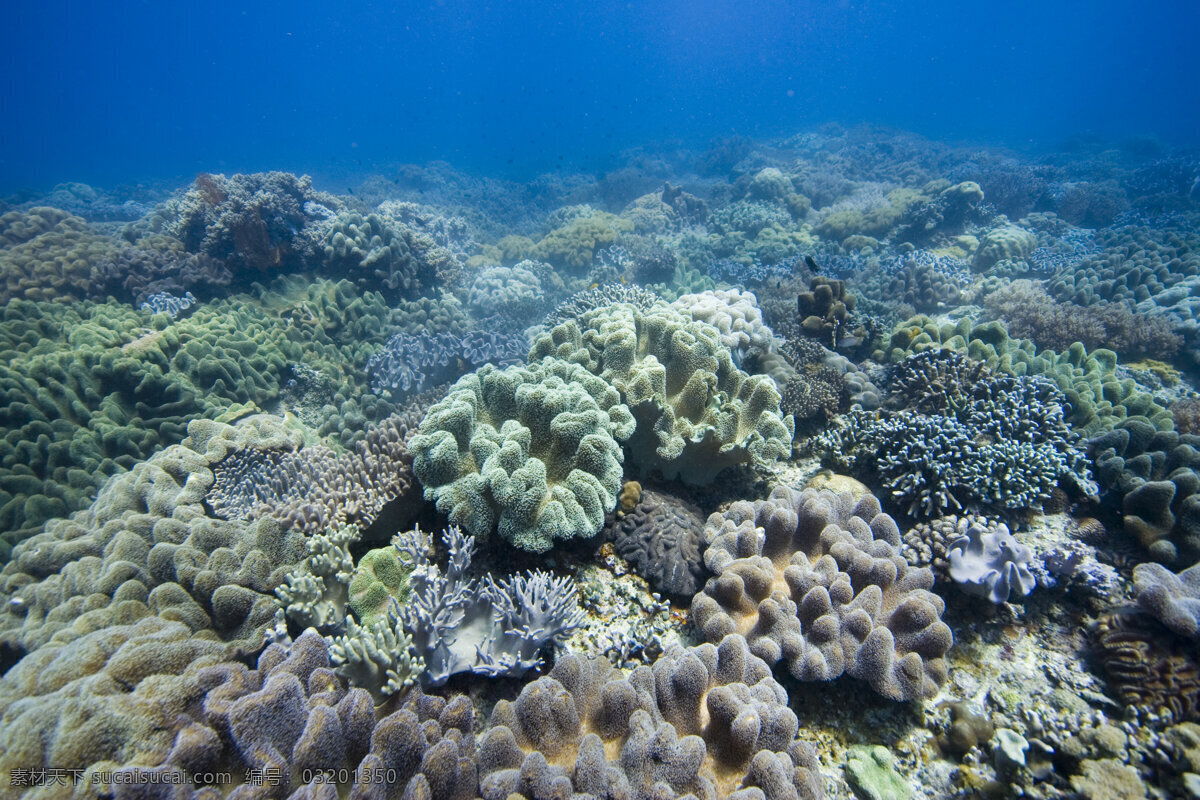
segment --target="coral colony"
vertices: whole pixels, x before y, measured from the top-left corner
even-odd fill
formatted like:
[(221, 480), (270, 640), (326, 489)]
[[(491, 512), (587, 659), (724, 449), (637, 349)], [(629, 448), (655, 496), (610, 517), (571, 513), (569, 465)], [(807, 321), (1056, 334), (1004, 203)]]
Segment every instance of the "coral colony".
[(524, 185), (474, 178), (442, 165), (371, 179), (342, 196), (291, 173), (204, 174), (167, 196), (72, 188), (0, 204), (0, 390), (0, 795), (49, 798), (49, 777), (74, 774), (111, 798), (316, 797), (776, 800), (829, 797), (1200, 797), (1200, 394), (1200, 222), (1193, 153), (1076, 151), (1031, 162), (1001, 151), (957, 149), (901, 133), (833, 128), (768, 143), (724, 139), (705, 152), (636, 161), (600, 181), (575, 175)]

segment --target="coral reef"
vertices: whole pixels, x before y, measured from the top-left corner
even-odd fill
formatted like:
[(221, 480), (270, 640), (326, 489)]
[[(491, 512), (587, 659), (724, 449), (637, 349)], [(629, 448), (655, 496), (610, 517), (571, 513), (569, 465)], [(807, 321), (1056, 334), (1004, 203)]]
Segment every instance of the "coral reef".
[(410, 441), (414, 470), (426, 494), (453, 523), (482, 538), (493, 531), (517, 547), (539, 553), (549, 549), (557, 539), (592, 536), (600, 530), (606, 513), (615, 506), (621, 483), (623, 454), (618, 442), (629, 438), (634, 428), (634, 420), (614, 389), (582, 367), (548, 357), (527, 367), (512, 366), (502, 370), (488, 365), (456, 382), (445, 399), (433, 406)]
[(429, 544), (420, 533), (400, 539), (399, 545), (415, 566), (410, 576), (411, 600), (397, 613), (425, 665), (425, 676), (432, 685), (440, 685), (456, 673), (472, 672), (489, 676), (520, 676), (542, 664), (541, 649), (583, 624), (583, 610), (578, 606), (574, 582), (539, 570), (498, 580), (486, 575), (481, 581), (467, 577), (475, 547), (474, 537), (466, 536), (454, 526), (443, 534), (449, 557), (445, 573), (428, 559)]
[(746, 291), (730, 290), (714, 290), (703, 293), (681, 295), (672, 303), (673, 307), (717, 328), (721, 333), (723, 342), (733, 357), (735, 365), (741, 368), (750, 357), (766, 355), (773, 349), (775, 336), (764, 322), (754, 294)]
[(45, 531), (17, 545), (0, 575), (0, 649), (11, 666), (0, 680), (0, 713), (5, 721), (4, 775), (14, 767), (82, 768), (103, 761), (128, 762), (138, 754), (165, 753), (178, 716), (197, 695), (197, 684), (184, 676), (188, 669), (258, 651), (274, 614), (273, 588), (304, 555), (302, 539), (267, 519), (247, 524), (206, 517), (202, 499), (212, 480), (212, 467), (232, 451), (248, 445), (279, 446), (296, 436), (276, 419), (258, 416), (230, 426), (207, 420), (193, 420), (183, 443), (169, 447), (107, 482), (89, 509), (47, 524)]
[(1200, 638), (1200, 566), (1194, 565), (1176, 574), (1159, 564), (1146, 563), (1135, 566), (1133, 575), (1138, 605), (1175, 633), (1188, 638)]
[(1065, 422), (1066, 397), (1045, 379), (994, 374), (983, 365), (949, 350), (928, 350), (907, 358), (892, 371), (895, 393), (905, 406), (901, 411), (875, 414), (854, 409), (814, 441), (824, 460), (840, 469), (852, 469), (878, 480), (907, 515), (928, 518), (959, 510), (1037, 508), (1049, 501), (1058, 483), (1092, 496), (1096, 491), (1080, 439)]
[(510, 267), (493, 266), (483, 269), (475, 277), (469, 290), (469, 303), (480, 315), (485, 317), (498, 314), (521, 320), (532, 320), (543, 307), (545, 300), (542, 284), (538, 276), (530, 267), (534, 266), (532, 262), (524, 261)]
[(1085, 306), (1063, 301), (1056, 301), (1038, 284), (1028, 281), (1015, 281), (987, 295), (985, 302), (988, 309), (1002, 319), (1011, 335), (1032, 340), (1041, 347), (1062, 351), (1068, 350), (1074, 342), (1081, 342), (1088, 350), (1104, 347), (1117, 351), (1130, 360), (1140, 356), (1171, 360), (1183, 345), (1183, 337), (1175, 333), (1165, 317), (1142, 313), (1120, 303), (1101, 303)]
[(334, 196), (313, 190), (310, 178), (279, 172), (226, 175), (201, 173), (187, 192), (168, 201), (145, 220), (131, 227), (137, 233), (147, 226), (153, 231), (167, 234), (179, 240), (187, 252), (206, 255), (226, 265), (238, 281), (250, 281), (269, 273), (294, 271), (303, 265), (307, 246), (316, 229), (333, 215), (342, 204)]
[(1200, 719), (1200, 666), (1195, 653), (1194, 643), (1176, 636), (1155, 619), (1143, 613), (1120, 610), (1103, 616), (1095, 625), (1091, 637), (1093, 655), (1108, 680), (1108, 692), (1124, 706), (1157, 714), (1177, 722)]
[(480, 790), (485, 800), (523, 796), (537, 800), (581, 794), (604, 798), (692, 796), (703, 800), (765, 798), (820, 798), (824, 794), (813, 751), (797, 737), (798, 721), (786, 704), (786, 692), (771, 678), (769, 668), (748, 651), (744, 640), (735, 636), (693, 649), (672, 648), (649, 667), (639, 667), (626, 677), (614, 671), (606, 661), (561, 658), (549, 675), (526, 686), (515, 701), (499, 701), (479, 741)]
[(309, 257), (319, 259), (324, 269), (353, 282), (361, 288), (381, 291), (390, 298), (413, 297), (437, 284), (440, 274), (457, 268), (458, 264), (453, 255), (440, 246), (429, 236), (384, 213), (372, 213), (365, 217), (355, 212), (347, 211), (338, 214), (323, 226), (324, 234), (318, 255)]
[(693, 601), (692, 616), (707, 641), (718, 641), (732, 632), (747, 636), (752, 651), (771, 665), (783, 661), (791, 674), (799, 680), (832, 680), (846, 673), (866, 682), (880, 694), (899, 701), (932, 697), (946, 678), (945, 654), (953, 642), (949, 627), (940, 619), (945, 603), (930, 591), (934, 580), (932, 571), (909, 566), (897, 553), (901, 537), (894, 521), (880, 511), (878, 500), (869, 495), (856, 502), (851, 495), (776, 487), (766, 501), (736, 501), (725, 513), (711, 516), (706, 526), (705, 562), (714, 575)]
[(982, 272), (1004, 261), (1018, 261), (1026, 259), (1037, 246), (1037, 236), (1023, 228), (1013, 225), (990, 229), (980, 241), (974, 260), (974, 268)]
[(524, 360), (528, 350), (528, 341), (522, 333), (506, 333), (475, 330), (460, 336), (450, 332), (410, 334), (403, 332), (393, 335), (384, 345), (383, 349), (368, 360), (365, 369), (370, 379), (373, 392), (399, 398), (419, 393), (436, 385), (453, 381), (472, 369), (487, 363), (505, 364)]
[(532, 362), (550, 355), (578, 364), (616, 387), (638, 423), (628, 445), (633, 464), (646, 473), (658, 471), (665, 478), (700, 484), (708, 483), (724, 468), (741, 465), (766, 466), (790, 455), (794, 423), (779, 413), (779, 395), (772, 380), (765, 376), (751, 376), (736, 368), (718, 329), (663, 305), (644, 309), (624, 303), (601, 307), (562, 323), (536, 339), (529, 355)]
[[(477, 780), (474, 712), (469, 701), (462, 695), (449, 700), (411, 692), (397, 709), (377, 720), (370, 695), (360, 689), (345, 690), (334, 676), (324, 641), (310, 632), (287, 648), (273, 644), (259, 656), (256, 670), (239, 663), (223, 663), (194, 671), (193, 681), (203, 690), (195, 707), (174, 726), (179, 730), (169, 751), (158, 766), (125, 766), (111, 773), (114, 797), (174, 797), (170, 788), (192, 774), (228, 771), (241, 783), (236, 796), (288, 796), (317, 797), (348, 790), (353, 797), (365, 792), (397, 797), (431, 797), (466, 800), (476, 796)], [(163, 794), (146, 794), (160, 788)]]
[(939, 348), (946, 348), (962, 352), (977, 361), (985, 362), (994, 370), (1015, 376), (1041, 375), (1053, 382), (1065, 395), (1071, 407), (1066, 420), (1079, 431), (1093, 435), (1111, 429), (1127, 418), (1142, 417), (1161, 429), (1170, 429), (1170, 415), (1150, 394), (1139, 389), (1133, 380), (1121, 378), (1117, 373), (1117, 354), (1104, 348), (1090, 352), (1079, 342), (1060, 353), (1050, 350), (1039, 351), (1030, 341), (1011, 338), (1002, 324), (994, 322), (977, 325), (965, 318), (956, 323), (940, 324), (926, 316), (916, 316), (898, 325), (874, 358), (889, 363), (897, 363), (912, 353)]

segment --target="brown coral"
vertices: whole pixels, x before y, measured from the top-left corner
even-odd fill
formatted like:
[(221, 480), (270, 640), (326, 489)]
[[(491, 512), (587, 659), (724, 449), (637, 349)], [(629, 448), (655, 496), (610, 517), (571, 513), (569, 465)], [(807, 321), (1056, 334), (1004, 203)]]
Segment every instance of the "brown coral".
[(951, 629), (940, 619), (945, 603), (930, 591), (935, 577), (930, 570), (911, 567), (897, 552), (901, 540), (895, 521), (880, 511), (879, 501), (871, 494), (856, 502), (852, 495), (777, 486), (766, 501), (736, 502), (723, 514), (713, 514), (707, 523), (705, 563), (715, 575), (692, 601), (692, 619), (708, 641), (718, 641), (730, 633), (745, 634), (755, 654), (771, 664), (784, 662), (793, 676), (801, 680), (832, 680), (846, 673), (868, 682), (876, 691), (892, 699), (907, 700), (931, 697), (946, 678), (945, 655), (952, 643)]
[(479, 745), (480, 790), (485, 800), (501, 800), (517, 796), (541, 800), (582, 795), (607, 799), (643, 797), (749, 800), (754, 797), (770, 800), (819, 798), (823, 793), (813, 750), (796, 738), (799, 721), (787, 705), (787, 695), (761, 660), (751, 655), (743, 638), (730, 635), (718, 645), (670, 649), (651, 667), (639, 667), (625, 678), (603, 660), (562, 657), (550, 674), (525, 687), (515, 702), (499, 701)]
[(1200, 669), (1194, 644), (1172, 633), (1148, 614), (1128, 609), (1120, 609), (1101, 618), (1092, 631), (1092, 651), (1108, 681), (1109, 693), (1125, 706), (1168, 716), (1176, 722), (1200, 719)]

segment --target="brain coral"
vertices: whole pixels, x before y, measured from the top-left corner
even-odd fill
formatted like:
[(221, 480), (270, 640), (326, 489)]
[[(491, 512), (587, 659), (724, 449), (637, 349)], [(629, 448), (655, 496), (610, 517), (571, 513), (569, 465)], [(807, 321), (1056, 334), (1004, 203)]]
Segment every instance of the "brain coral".
[(514, 366), (501, 370), (489, 365), (455, 383), (444, 400), (433, 406), (408, 444), (414, 459), (414, 470), (427, 495), (453, 523), (482, 538), (494, 530), (517, 547), (538, 552), (548, 550), (556, 539), (591, 536), (598, 532), (608, 511), (614, 507), (620, 487), (623, 456), (618, 440), (627, 439), (635, 427), (628, 409), (612, 387), (579, 366), (549, 357), (528, 367)]
[(711, 643), (735, 632), (747, 636), (752, 651), (771, 665), (782, 661), (799, 680), (832, 680), (846, 673), (865, 681), (886, 697), (903, 701), (932, 697), (946, 678), (945, 655), (952, 643), (951, 631), (941, 618), (945, 603), (930, 591), (935, 578), (930, 570), (910, 567), (898, 553), (900, 535), (894, 520), (881, 512), (878, 500), (871, 494), (856, 502), (852, 495), (777, 486), (766, 501), (737, 501), (723, 514), (712, 514), (705, 529), (709, 545), (704, 560), (714, 575), (692, 602), (692, 615), (698, 628)]
[(493, 266), (481, 270), (472, 283), (469, 294), (469, 304), (485, 317), (500, 314), (519, 320), (531, 319), (543, 308), (545, 297), (541, 281), (533, 270), (536, 266), (534, 262), (523, 261), (511, 267)]
[(633, 461), (645, 472), (658, 471), (667, 479), (677, 478), (693, 484), (708, 484), (724, 468), (740, 465), (766, 466), (790, 456), (794, 422), (779, 413), (780, 396), (771, 378), (763, 375), (751, 376), (737, 368), (718, 328), (661, 305), (644, 309), (624, 302), (591, 310), (573, 320), (566, 320), (535, 340), (530, 356), (532, 361), (551, 355), (585, 366), (587, 370), (616, 386), (638, 423), (629, 445)]
[(704, 519), (699, 509), (678, 497), (652, 490), (644, 490), (636, 506), (622, 515), (615, 516), (606, 526), (614, 541), (617, 553), (628, 561), (655, 591), (674, 597), (689, 598), (700, 589), (707, 575), (702, 560), (704, 545)]
[(525, 687), (515, 702), (500, 700), (479, 743), (480, 790), (484, 800), (524, 797), (536, 800), (565, 797), (624, 798), (665, 798), (803, 800), (822, 797), (822, 785), (813, 751), (796, 737), (799, 723), (787, 704), (787, 695), (761, 660), (750, 654), (743, 638), (731, 635), (718, 645), (670, 649), (651, 667), (642, 666), (623, 677), (605, 661), (568, 656), (560, 659), (550, 674)]

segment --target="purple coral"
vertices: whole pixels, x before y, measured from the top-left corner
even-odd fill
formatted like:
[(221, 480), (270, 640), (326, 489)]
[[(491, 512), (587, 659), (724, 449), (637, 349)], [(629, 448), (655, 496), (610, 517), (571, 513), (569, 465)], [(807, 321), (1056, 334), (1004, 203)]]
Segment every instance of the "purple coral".
[(402, 537), (399, 544), (416, 566), (411, 577), (412, 599), (400, 612), (405, 628), (411, 632), (415, 647), (426, 663), (426, 677), (431, 685), (441, 685), (454, 674), (472, 672), (493, 676), (519, 676), (541, 665), (540, 649), (583, 623), (584, 614), (576, 600), (574, 581), (537, 571), (498, 580), (486, 575), (481, 581), (467, 577), (475, 547), (474, 537), (464, 535), (455, 525), (442, 535), (450, 555), (445, 573), (429, 560), (428, 545), (421, 534)]

